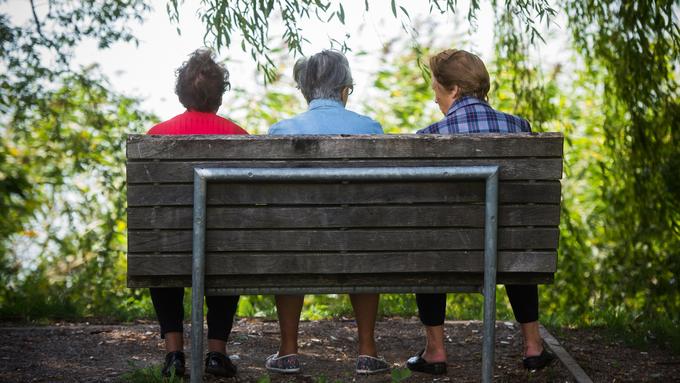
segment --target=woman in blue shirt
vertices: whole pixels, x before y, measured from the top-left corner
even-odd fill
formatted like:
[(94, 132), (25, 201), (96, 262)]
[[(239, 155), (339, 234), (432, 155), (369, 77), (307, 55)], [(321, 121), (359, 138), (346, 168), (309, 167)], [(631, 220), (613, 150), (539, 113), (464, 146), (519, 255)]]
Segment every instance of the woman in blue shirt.
[[(344, 55), (336, 51), (325, 50), (306, 59), (300, 59), (294, 66), (294, 79), (309, 105), (308, 111), (270, 126), (269, 135), (316, 135), (339, 134), (383, 134), (380, 124), (370, 118), (345, 109), (348, 98), (353, 88), (353, 81), (348, 62)], [(267, 358), (265, 366), (270, 371), (286, 373), (297, 373), (300, 369), (300, 364), (297, 354), (298, 327), (304, 296), (300, 295), (276, 295), (276, 302), (281, 334), (281, 344), (277, 353)], [(378, 358), (374, 337), (374, 330), (379, 299), (379, 294), (350, 294), (350, 299), (354, 309), (358, 329), (359, 355), (357, 361), (356, 372), (362, 374), (370, 374), (388, 371), (390, 367), (382, 358)]]

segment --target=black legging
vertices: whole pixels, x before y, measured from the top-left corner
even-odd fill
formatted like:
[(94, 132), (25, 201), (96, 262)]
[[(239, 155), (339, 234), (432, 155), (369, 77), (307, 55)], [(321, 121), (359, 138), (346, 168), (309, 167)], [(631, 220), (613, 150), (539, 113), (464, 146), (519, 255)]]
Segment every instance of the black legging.
[[(184, 315), (183, 306), (184, 288), (179, 287), (177, 288), (150, 288), (151, 297), (161, 329), (161, 337), (164, 338), (167, 332), (183, 332), (183, 323)], [(208, 339), (213, 339), (227, 341), (233, 325), (233, 319), (237, 309), (239, 296), (206, 296), (207, 310)]]
[[(537, 285), (505, 285), (506, 290), (514, 315), (518, 323), (526, 323), (538, 321), (538, 290)], [(438, 326), (443, 324), (445, 319), (446, 299), (446, 294), (416, 294), (416, 299), (420, 318), (422, 323), (427, 326)]]

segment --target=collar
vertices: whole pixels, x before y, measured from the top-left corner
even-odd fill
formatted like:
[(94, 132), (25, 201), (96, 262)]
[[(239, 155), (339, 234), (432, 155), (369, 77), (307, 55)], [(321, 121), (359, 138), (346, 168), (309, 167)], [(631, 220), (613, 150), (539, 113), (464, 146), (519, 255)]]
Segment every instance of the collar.
[(311, 110), (323, 107), (344, 108), (341, 101), (337, 100), (329, 99), (313, 99), (309, 104), (309, 105), (308, 109)]
[(200, 111), (193, 109), (185, 109), (187, 110), (183, 113), (186, 114), (211, 114), (215, 115), (217, 114), (217, 110), (216, 112), (208, 112)]
[(459, 98), (455, 101), (453, 103), (450, 107), (446, 115), (447, 116), (454, 114), (458, 110), (467, 106), (477, 104), (481, 104), (488, 105), (483, 101), (471, 96), (464, 96)]

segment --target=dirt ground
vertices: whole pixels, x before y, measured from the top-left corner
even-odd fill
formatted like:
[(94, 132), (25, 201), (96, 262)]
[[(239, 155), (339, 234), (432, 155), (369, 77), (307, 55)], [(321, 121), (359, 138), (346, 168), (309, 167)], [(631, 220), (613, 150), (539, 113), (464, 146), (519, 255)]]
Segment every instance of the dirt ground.
[[(164, 354), (161, 340), (157, 334), (157, 327), (152, 321), (127, 325), (98, 325), (66, 323), (39, 327), (0, 325), (0, 382), (122, 382), (122, 374), (134, 369), (161, 363)], [(608, 340), (591, 330), (563, 330), (553, 334), (595, 382), (680, 382), (680, 356), (673, 356), (661, 350), (640, 351), (618, 342)], [(302, 373), (294, 376), (270, 375), (272, 382), (318, 382), (322, 376), (329, 382), (390, 382), (388, 373), (364, 378), (354, 374), (356, 331), (354, 322), (349, 320), (304, 322), (300, 325), (300, 352), (303, 364)], [(240, 371), (234, 379), (206, 379), (211, 382), (253, 382), (267, 374), (263, 365), (264, 358), (276, 351), (278, 340), (278, 327), (276, 322), (242, 318), (236, 322), (227, 348)], [(474, 321), (452, 321), (446, 323), (448, 363), (448, 376), (433, 379), (429, 375), (414, 374), (404, 382), (476, 382), (480, 380), (481, 352), (481, 323)], [(559, 362), (541, 372), (529, 373), (521, 368), (521, 339), (517, 324), (509, 322), (497, 322), (495, 381), (503, 382), (574, 382), (569, 373)], [(423, 332), (416, 318), (381, 319), (376, 328), (381, 355), (396, 368), (402, 367), (406, 359), (423, 347)], [(187, 325), (184, 334), (190, 334)]]

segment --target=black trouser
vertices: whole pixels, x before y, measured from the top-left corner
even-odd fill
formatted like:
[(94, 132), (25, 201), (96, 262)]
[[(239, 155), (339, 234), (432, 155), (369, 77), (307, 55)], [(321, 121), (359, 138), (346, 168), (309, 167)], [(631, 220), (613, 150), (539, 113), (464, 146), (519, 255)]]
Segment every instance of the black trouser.
[[(537, 285), (505, 285), (506, 291), (516, 319), (518, 323), (526, 323), (538, 321), (538, 290)], [(446, 294), (416, 294), (416, 299), (420, 318), (422, 323), (427, 326), (438, 326), (443, 324), (445, 319), (446, 299)]]
[[(183, 323), (184, 315), (183, 306), (184, 288), (150, 288), (151, 297), (161, 329), (161, 337), (165, 339), (165, 334), (169, 332), (183, 332)], [(213, 339), (227, 341), (233, 325), (233, 319), (237, 309), (239, 296), (206, 296), (207, 310), (208, 339)]]

